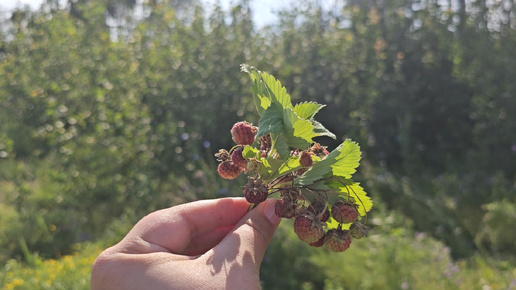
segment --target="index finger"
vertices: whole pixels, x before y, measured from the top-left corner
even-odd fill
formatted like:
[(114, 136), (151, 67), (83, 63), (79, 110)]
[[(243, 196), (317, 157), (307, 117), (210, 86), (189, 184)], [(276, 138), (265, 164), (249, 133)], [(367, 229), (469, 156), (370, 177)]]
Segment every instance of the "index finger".
[(157, 211), (146, 216), (136, 224), (120, 244), (123, 250), (133, 253), (169, 252), (177, 254), (186, 254), (188, 247), (192, 240), (201, 235), (208, 233), (217, 229), (235, 225), (241, 217), (245, 215), (248, 209), (249, 203), (243, 198), (223, 198), (221, 199), (205, 200), (192, 202)]

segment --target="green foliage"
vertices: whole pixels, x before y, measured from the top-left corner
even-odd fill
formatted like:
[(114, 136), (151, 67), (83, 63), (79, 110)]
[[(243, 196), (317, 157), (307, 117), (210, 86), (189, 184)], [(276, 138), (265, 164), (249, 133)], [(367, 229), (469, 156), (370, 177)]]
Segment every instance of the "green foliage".
[(516, 251), (516, 247), (514, 241), (516, 237), (514, 231), (510, 230), (516, 226), (516, 217), (514, 213), (516, 212), (516, 205), (508, 201), (503, 201), (501, 202), (496, 202), (485, 205), (486, 212), (482, 220), (482, 228), (475, 240), (477, 244), (490, 249), (496, 253), (499, 253), (503, 255), (511, 254)]
[(450, 249), (440, 242), (423, 233), (413, 232), (411, 223), (402, 216), (393, 212), (386, 211), (382, 203), (378, 203), (373, 220), (374, 227), (368, 238), (354, 241), (352, 247), (338, 256), (324, 248), (313, 248), (299, 241), (295, 235), (290, 231), (291, 221), (282, 222), (266, 254), (261, 271), (264, 289), (397, 289), (401, 288), (414, 289), (472, 289), (484, 287), (495, 287), (506, 288), (511, 286), (516, 269), (514, 264), (497, 262), (487, 258), (479, 258), (455, 261), (450, 257)]
[[(262, 118), (260, 135), (283, 132), (283, 121), (293, 125), (310, 122), (314, 132), (291, 131), (288, 138), (277, 137), (273, 140), (278, 152), (288, 152), (288, 144), (305, 145), (309, 137), (342, 135), (342, 139), (320, 141), (333, 149), (348, 138), (361, 144), (360, 186), (412, 220), (416, 229), (430, 234), (450, 245), (453, 258), (473, 256), (479, 249), (496, 257), (515, 255), (503, 229), (514, 226), (509, 213), (515, 203), (516, 147), (513, 134), (516, 130), (516, 86), (515, 29), (510, 17), (516, 8), (485, 1), (468, 2), (469, 7), (447, 7), (447, 2), (389, 1), (381, 4), (352, 2), (328, 12), (315, 1), (281, 11), (278, 25), (259, 29), (253, 26), (248, 1), (238, 2), (230, 12), (171, 1), (144, 4), (142, 18), (134, 18), (132, 12), (116, 1), (116, 22), (106, 22), (106, 1), (76, 1), (64, 10), (49, 0), (48, 8), (32, 11), (18, 10), (8, 19), (1, 19), (0, 40), (0, 223), (0, 264), (10, 258), (29, 259), (34, 252), (43, 257), (58, 257), (72, 252), (74, 242), (104, 237), (105, 233), (116, 232), (118, 218), (123, 217), (129, 223), (152, 210), (188, 200), (236, 194), (241, 190), (241, 181), (227, 182), (215, 177), (214, 148), (229, 148), (229, 133), (219, 128), (229, 128), (239, 119), (252, 120), (257, 107)], [(290, 92), (289, 96), (272, 76), (251, 71), (251, 79), (237, 71), (240, 63), (248, 63), (274, 74)], [(495, 276), (485, 262), (471, 262), (471, 277)], [(278, 114), (269, 106), (273, 99), (276, 107), (296, 103), (287, 114)], [(323, 279), (315, 278), (298, 287), (321, 287)], [(299, 166), (291, 159), (286, 167), (276, 167), (282, 173)], [(242, 94), (251, 84), (255, 101)], [(353, 173), (347, 165), (337, 171), (344, 175)], [(436, 246), (425, 238), (418, 245)], [(328, 173), (314, 171), (312, 179)], [(399, 289), (401, 278), (390, 284)], [(403, 244), (410, 248), (409, 234)], [(325, 282), (330, 289), (341, 286)], [(410, 277), (420, 275), (405, 269)]]

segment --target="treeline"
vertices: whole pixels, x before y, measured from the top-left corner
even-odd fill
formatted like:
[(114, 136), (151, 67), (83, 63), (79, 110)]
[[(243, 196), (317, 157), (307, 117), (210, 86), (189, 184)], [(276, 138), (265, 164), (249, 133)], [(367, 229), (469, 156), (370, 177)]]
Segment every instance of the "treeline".
[[(329, 105), (320, 112), (320, 121), (339, 137), (358, 140), (363, 150), (362, 182), (373, 198), (409, 216), (418, 231), (426, 231), (447, 242), (455, 256), (467, 256), (479, 251), (497, 255), (515, 254), (514, 211), (516, 207), (516, 55), (516, 21), (512, 2), (416, 1), (351, 1), (345, 5), (335, 1), (331, 7), (317, 5), (318, 1), (305, 1), (297, 8), (281, 11), (278, 24), (257, 29), (253, 23), (249, 0), (238, 1), (228, 12), (217, 6), (207, 7), (195, 1), (189, 4), (179, 1), (151, 1), (140, 7), (130, 1), (72, 1), (64, 8), (50, 0), (37, 11), (18, 10), (2, 22), (0, 33), (0, 222), (0, 261), (34, 251), (47, 258), (66, 254), (75, 242), (100, 238), (116, 231), (122, 219), (131, 222), (148, 211), (193, 199), (239, 194), (240, 182), (227, 183), (216, 177), (213, 154), (220, 148), (230, 148), (229, 129), (236, 120), (257, 120), (250, 94), (250, 83), (238, 67), (245, 62), (273, 75), (283, 82), (296, 102), (310, 100)], [(331, 147), (335, 144), (325, 139), (320, 142)]]

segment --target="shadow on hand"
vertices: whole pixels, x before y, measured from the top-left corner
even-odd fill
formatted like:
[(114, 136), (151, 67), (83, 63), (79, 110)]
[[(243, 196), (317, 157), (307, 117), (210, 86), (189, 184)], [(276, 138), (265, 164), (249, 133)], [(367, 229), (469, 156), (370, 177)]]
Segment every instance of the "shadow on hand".
[(207, 259), (207, 264), (210, 269), (211, 274), (214, 275), (218, 274), (224, 266), (226, 272), (232, 270), (227, 268), (237, 266), (237, 255), (238, 257), (241, 241), (240, 236), (235, 233), (229, 233), (223, 241), (224, 243), (226, 239), (231, 239), (231, 247), (222, 247), (218, 245), (212, 249), (213, 255)]

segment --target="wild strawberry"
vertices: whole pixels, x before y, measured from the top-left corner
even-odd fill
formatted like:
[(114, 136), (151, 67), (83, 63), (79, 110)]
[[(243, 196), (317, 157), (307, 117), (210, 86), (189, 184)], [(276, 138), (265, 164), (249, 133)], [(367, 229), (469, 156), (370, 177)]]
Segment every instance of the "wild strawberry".
[(289, 219), (294, 217), (295, 216), (296, 208), (295, 202), (290, 198), (286, 196), (284, 197), (276, 200), (275, 205), (275, 212), (277, 216), (281, 218), (285, 218)]
[(247, 161), (243, 156), (243, 149), (242, 147), (238, 147), (233, 151), (231, 155), (231, 159), (235, 164), (244, 169), (247, 170)]
[(354, 222), (358, 217), (358, 211), (356, 205), (347, 202), (337, 201), (333, 206), (331, 210), (331, 214), (335, 220), (341, 223), (347, 224), (348, 223)]
[(339, 229), (332, 229), (327, 232), (325, 236), (324, 243), (329, 250), (335, 252), (341, 252), (345, 251), (349, 247), (351, 243), (351, 239), (348, 233), (348, 231), (346, 231)]
[(360, 223), (356, 222), (354, 222), (350, 227), (349, 233), (353, 239), (360, 239), (367, 236), (367, 227)]
[(318, 201), (314, 201), (316, 202), (312, 202), (308, 207), (307, 210), (315, 215), (321, 222), (325, 222), (329, 219), (330, 215), (330, 213), (325, 203), (326, 202)]
[(349, 235), (348, 231), (339, 229), (330, 229), (325, 236), (325, 240), (324, 242), (328, 249), (334, 252), (340, 252), (344, 251), (349, 247), (351, 243), (351, 239)]
[(317, 220), (313, 220), (307, 216), (303, 215), (300, 215), (295, 218), (294, 225), (294, 230), (300, 240), (310, 244), (311, 243), (317, 242), (320, 238), (324, 236), (324, 231), (322, 227), (322, 223)]
[(266, 200), (268, 196), (268, 191), (267, 187), (263, 184), (261, 179), (257, 179), (252, 177), (248, 177), (248, 182), (245, 187), (244, 190), (244, 195), (246, 199), (249, 203), (257, 204), (262, 202)]
[(299, 161), (302, 167), (307, 168), (311, 167), (313, 165), (313, 161), (310, 153), (303, 151), (299, 157)]
[(322, 247), (324, 245), (325, 235), (322, 236), (324, 237), (322, 237), (317, 241), (313, 243), (308, 244), (313, 247)]
[(243, 145), (252, 145), (255, 139), (255, 135), (257, 131), (257, 127), (256, 127), (249, 123), (244, 121), (245, 122), (238, 122), (234, 124), (231, 130), (231, 133), (233, 141), (238, 144)]
[(218, 166), (218, 172), (221, 177), (227, 179), (233, 179), (237, 177), (242, 171), (242, 168), (230, 161), (223, 161), (225, 162), (221, 162)]

